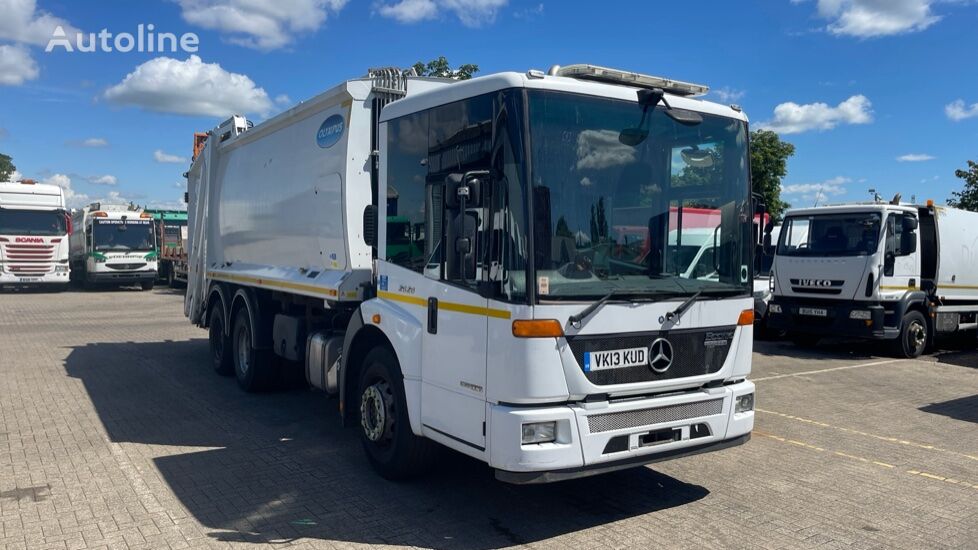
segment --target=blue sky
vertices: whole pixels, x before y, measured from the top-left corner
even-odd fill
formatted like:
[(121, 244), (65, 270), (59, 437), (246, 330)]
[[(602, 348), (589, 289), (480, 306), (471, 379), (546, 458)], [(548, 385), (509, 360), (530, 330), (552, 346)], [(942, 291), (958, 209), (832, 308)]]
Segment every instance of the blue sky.
[[(21, 175), (68, 186), (75, 204), (102, 198), (129, 199), (142, 203), (178, 206), (194, 131), (210, 130), (226, 113), (246, 111), (250, 119), (261, 120), (344, 79), (363, 75), (369, 66), (408, 65), (444, 54), (453, 64), (477, 63), (483, 74), (506, 70), (545, 69), (552, 64), (591, 63), (708, 84), (711, 99), (742, 104), (754, 127), (769, 126), (797, 147), (785, 182), (785, 198), (795, 205), (868, 199), (871, 186), (887, 198), (900, 191), (905, 198), (945, 200), (960, 184), (953, 171), (978, 158), (978, 77), (973, 56), (978, 49), (978, 3), (967, 0), (770, 0), (685, 3), (495, 0), (190, 0), (130, 1), (0, 0), (0, 152), (12, 155)], [(76, 32), (135, 33), (138, 24), (153, 24), (157, 32), (194, 33), (200, 38), (197, 53), (67, 52), (63, 46), (44, 52), (57, 24), (73, 39)]]

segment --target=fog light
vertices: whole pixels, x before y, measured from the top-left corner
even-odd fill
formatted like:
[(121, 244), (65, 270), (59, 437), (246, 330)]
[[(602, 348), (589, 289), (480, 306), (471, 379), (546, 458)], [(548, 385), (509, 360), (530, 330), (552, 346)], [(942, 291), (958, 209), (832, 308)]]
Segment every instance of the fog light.
[(548, 422), (529, 423), (522, 425), (522, 444), (532, 444), (552, 442), (555, 441), (556, 429), (556, 421), (550, 421)]
[(768, 309), (770, 313), (782, 313), (782, 309), (780, 305), (775, 303), (771, 303), (773, 304), (769, 304), (769, 308)]
[(867, 320), (871, 319), (871, 311), (867, 310), (851, 310), (849, 317), (850, 319)]
[(735, 410), (736, 413), (740, 413), (752, 411), (754, 407), (754, 393), (741, 395), (736, 397)]

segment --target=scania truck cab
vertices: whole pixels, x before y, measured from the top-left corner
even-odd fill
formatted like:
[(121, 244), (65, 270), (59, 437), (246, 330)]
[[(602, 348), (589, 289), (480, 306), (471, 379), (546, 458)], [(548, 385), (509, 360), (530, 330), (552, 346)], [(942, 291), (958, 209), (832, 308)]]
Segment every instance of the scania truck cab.
[(936, 334), (975, 328), (978, 309), (978, 239), (978, 213), (932, 205), (870, 203), (793, 210), (788, 212), (781, 228), (772, 270), (773, 296), (768, 309), (769, 326), (786, 331), (799, 343), (811, 345), (826, 336), (888, 340), (896, 356), (915, 357), (923, 353)]
[(134, 206), (95, 203), (76, 211), (73, 216), (77, 230), (71, 240), (72, 261), (75, 277), (86, 286), (107, 285), (127, 285), (138, 284), (145, 290), (153, 289), (156, 280), (158, 258), (155, 225), (151, 215)]
[[(246, 391), (260, 387), (278, 355), (305, 363), (308, 383), (337, 395), (344, 420), (358, 427), (369, 462), (386, 478), (401, 478), (421, 469), (434, 442), (486, 462), (501, 480), (518, 483), (550, 482), (735, 446), (748, 440), (753, 426), (754, 384), (749, 381), (752, 347), (752, 218), (747, 119), (740, 109), (696, 99), (706, 87), (582, 64), (543, 71), (503, 73), (460, 82), (405, 78), (406, 85), (388, 102), (402, 72), (349, 81), (254, 128), (235, 118), (212, 131), (189, 173), (191, 250), (186, 310), (192, 321), (208, 327), (215, 370), (235, 374)], [(689, 270), (707, 240), (717, 243), (708, 273)], [(714, 227), (705, 229), (693, 212), (715, 211)]]
[(69, 284), (69, 236), (71, 232), (71, 221), (66, 210), (63, 189), (55, 185), (37, 184), (32, 179), (19, 182), (0, 182), (0, 287), (42, 286), (50, 288), (63, 289)]

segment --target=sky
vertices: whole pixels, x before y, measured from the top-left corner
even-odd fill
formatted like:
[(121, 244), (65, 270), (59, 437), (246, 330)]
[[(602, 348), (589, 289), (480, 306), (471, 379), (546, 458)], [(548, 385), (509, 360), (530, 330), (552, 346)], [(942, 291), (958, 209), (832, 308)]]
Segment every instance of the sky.
[[(869, 200), (871, 188), (887, 199), (899, 192), (906, 199), (945, 201), (963, 183), (953, 173), (978, 157), (978, 32), (978, 0), (763, 0), (682, 2), (553, 0), (119, 0), (0, 0), (0, 152), (12, 156), (19, 176), (64, 186), (74, 207), (96, 200), (130, 201), (158, 207), (181, 207), (194, 131), (207, 131), (235, 112), (259, 122), (346, 79), (363, 76), (369, 67), (410, 65), (445, 55), (451, 64), (477, 63), (481, 74), (547, 68), (554, 64), (589, 63), (705, 84), (712, 88), (706, 99), (742, 105), (754, 128), (769, 128), (797, 147), (783, 183), (783, 198), (795, 206)], [(176, 38), (158, 48), (147, 48), (150, 24), (155, 34), (172, 33)], [(123, 35), (137, 35), (143, 25), (144, 46), (140, 49)]]

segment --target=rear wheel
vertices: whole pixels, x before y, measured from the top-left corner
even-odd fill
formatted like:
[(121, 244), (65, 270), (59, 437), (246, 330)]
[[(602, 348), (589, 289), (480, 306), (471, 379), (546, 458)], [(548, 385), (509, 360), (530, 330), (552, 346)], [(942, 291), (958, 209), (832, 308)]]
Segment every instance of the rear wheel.
[(376, 348), (367, 354), (362, 367), (358, 393), (361, 442), (372, 466), (382, 477), (392, 480), (402, 480), (417, 476), (429, 469), (438, 447), (431, 441), (416, 435), (411, 431), (402, 379), (396, 359), (391, 351), (385, 348)]
[(896, 356), (906, 358), (915, 358), (920, 356), (924, 352), (928, 345), (928, 329), (925, 317), (920, 311), (909, 311), (904, 316), (901, 325), (900, 333), (897, 339), (892, 342), (892, 350)]
[(258, 392), (267, 388), (272, 368), (272, 363), (269, 351), (256, 349), (252, 336), (254, 332), (251, 325), (251, 319), (246, 309), (242, 307), (238, 311), (235, 317), (231, 339), (233, 354), (234, 370), (239, 386), (247, 392)]
[(229, 338), (226, 335), (226, 321), (223, 308), (219, 302), (212, 306), (211, 311), (208, 316), (209, 340), (212, 365), (215, 372), (224, 376), (232, 374), (234, 367), (231, 354)]
[(172, 265), (170, 265), (167, 270), (167, 283), (170, 288), (176, 288), (177, 284), (175, 277), (174, 269)]

